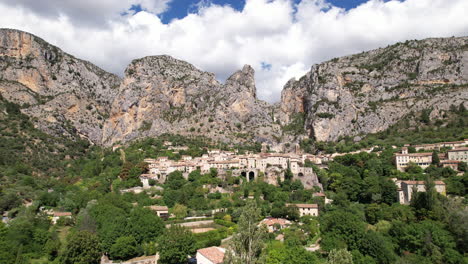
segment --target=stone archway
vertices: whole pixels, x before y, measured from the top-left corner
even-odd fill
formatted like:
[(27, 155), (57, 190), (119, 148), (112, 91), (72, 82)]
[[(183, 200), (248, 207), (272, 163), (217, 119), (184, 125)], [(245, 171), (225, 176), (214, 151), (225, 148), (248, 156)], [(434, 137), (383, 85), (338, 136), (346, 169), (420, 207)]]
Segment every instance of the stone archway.
[(255, 180), (255, 176), (256, 176), (254, 171), (250, 171), (248, 174), (248, 181), (252, 181)]
[(299, 174), (298, 172), (298, 177), (303, 177), (304, 175), (301, 171)]

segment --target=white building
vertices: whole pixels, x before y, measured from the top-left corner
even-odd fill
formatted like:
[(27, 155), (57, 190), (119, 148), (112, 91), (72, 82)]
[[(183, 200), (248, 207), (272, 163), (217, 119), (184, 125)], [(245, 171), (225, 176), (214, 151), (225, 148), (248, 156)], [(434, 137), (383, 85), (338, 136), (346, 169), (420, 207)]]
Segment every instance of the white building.
[(448, 156), (448, 160), (457, 161), (468, 162), (468, 147), (464, 147), (462, 148), (457, 148), (450, 150), (447, 152)]
[(413, 163), (419, 166), (424, 169), (428, 167), (432, 164), (432, 153), (408, 153), (408, 148), (403, 146), (401, 154), (395, 154), (395, 160), (396, 166), (398, 170), (403, 171), (407, 168), (410, 163)]
[(317, 204), (287, 204), (287, 206), (294, 206), (298, 208), (300, 217), (307, 216), (305, 215), (314, 216), (318, 216), (319, 214), (319, 209)]

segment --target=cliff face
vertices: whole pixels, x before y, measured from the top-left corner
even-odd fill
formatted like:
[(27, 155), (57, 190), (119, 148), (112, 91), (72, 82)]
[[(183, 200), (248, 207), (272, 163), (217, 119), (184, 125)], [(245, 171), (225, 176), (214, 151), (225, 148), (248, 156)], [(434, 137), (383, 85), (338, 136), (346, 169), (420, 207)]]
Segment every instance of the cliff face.
[(118, 77), (102, 70), (88, 62), (77, 59), (65, 53), (58, 48), (47, 43), (41, 39), (30, 34), (15, 30), (1, 29), (0, 34), (0, 92), (5, 99), (22, 105), (22, 112), (32, 117), (36, 126), (42, 130), (52, 134), (68, 136), (72, 133), (77, 133), (95, 143), (100, 142), (102, 136), (101, 129), (110, 112), (111, 103), (117, 93), (121, 81)]
[(224, 141), (236, 142), (247, 139), (268, 140), (275, 129), (279, 131), (279, 125), (273, 125), (270, 105), (257, 99), (255, 85), (253, 69), (247, 65), (241, 70), (235, 73), (223, 84), (219, 83), (213, 74), (198, 70), (191, 64), (166, 56), (155, 56), (134, 60), (125, 71), (125, 78), (120, 87), (120, 91), (113, 103), (110, 117), (104, 125), (103, 134), (103, 144), (108, 145), (118, 142), (124, 142), (141, 137), (158, 135), (164, 133), (197, 134)]
[(355, 136), (382, 131), (406, 116), (413, 115), (424, 110), (432, 110), (431, 117), (436, 118), (453, 105), (459, 106), (462, 102), (468, 107), (468, 38), (449, 38), (445, 39), (428, 39), (420, 41), (409, 41), (384, 48), (336, 59), (313, 66), (308, 74), (299, 80), (288, 82), (282, 93), (280, 120), (286, 124), (294, 114), (303, 112), (305, 116), (304, 127), (309, 135), (320, 141), (335, 141), (344, 136)]
[(262, 141), (290, 143), (309, 136), (321, 141), (334, 141), (343, 136), (359, 136), (384, 130), (406, 116), (414, 115), (424, 110), (431, 110), (431, 118), (436, 118), (453, 105), (457, 106), (463, 103), (468, 107), (468, 38), (429, 39), (421, 41), (409, 41), (380, 49), (340, 58), (312, 66), (310, 72), (300, 79), (288, 81), (282, 93), (281, 104), (271, 105), (257, 99), (253, 68), (247, 65), (235, 73), (223, 84), (217, 81), (213, 74), (201, 71), (190, 64), (167, 56), (155, 56), (134, 60), (127, 68), (123, 79), (102, 70), (88, 62), (77, 59), (33, 35), (16, 30), (0, 29), (0, 93), (4, 99), (23, 105), (21, 111), (31, 117), (36, 127), (50, 134), (70, 136), (77, 134), (96, 144), (109, 145), (164, 133), (175, 133), (189, 135), (201, 135), (225, 142)]

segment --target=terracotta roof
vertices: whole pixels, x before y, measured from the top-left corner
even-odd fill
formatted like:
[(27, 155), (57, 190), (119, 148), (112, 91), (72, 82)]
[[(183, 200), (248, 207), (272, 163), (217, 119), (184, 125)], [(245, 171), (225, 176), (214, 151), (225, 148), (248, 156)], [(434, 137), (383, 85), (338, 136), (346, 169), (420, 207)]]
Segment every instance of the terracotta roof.
[(417, 157), (421, 157), (432, 156), (432, 153), (425, 152), (427, 153), (418, 153), (402, 154), (396, 154), (396, 156), (406, 156)]
[(214, 247), (205, 248), (197, 250), (198, 254), (199, 253), (209, 260), (215, 264), (219, 264), (223, 262), (224, 256), (225, 254), (224, 249), (217, 247), (216, 247), (212, 246)]
[(282, 226), (287, 225), (289, 221), (285, 220), (287, 219), (277, 218), (267, 218), (263, 220), (262, 219), (261, 223), (264, 224), (268, 226), (272, 226), (276, 224), (278, 224)]
[(290, 206), (295, 206), (299, 208), (318, 208), (318, 204), (286, 204)]
[(54, 216), (57, 217), (67, 216), (71, 216), (73, 214), (70, 212), (54, 212)]
[(317, 197), (323, 197), (327, 196), (323, 193), (319, 192), (312, 194)]
[(160, 206), (155, 205), (151, 206), (148, 206), (149, 209), (156, 211), (168, 211), (168, 207), (166, 206)]
[[(425, 181), (400, 181), (403, 183), (411, 185), (421, 185), (425, 184)], [(446, 184), (442, 181), (434, 181), (434, 184), (439, 185), (444, 185)]]
[(464, 141), (454, 141), (452, 142), (442, 142), (438, 144), (463, 144), (466, 142)]
[(461, 162), (462, 161), (452, 160), (444, 160), (439, 162), (442, 164), (453, 164), (457, 163), (457, 164)]
[(239, 160), (227, 160), (223, 161), (211, 161), (207, 163), (214, 164), (228, 164), (235, 163), (239, 163)]
[(460, 147), (462, 148), (451, 149), (453, 150), (448, 150), (448, 152), (452, 152), (463, 151), (468, 151), (468, 147)]

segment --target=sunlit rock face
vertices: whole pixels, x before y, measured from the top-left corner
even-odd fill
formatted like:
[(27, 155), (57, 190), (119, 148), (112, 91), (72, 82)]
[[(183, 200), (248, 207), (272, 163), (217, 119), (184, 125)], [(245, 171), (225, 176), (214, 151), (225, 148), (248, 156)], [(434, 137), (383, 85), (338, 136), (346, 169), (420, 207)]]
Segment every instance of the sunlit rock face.
[(312, 66), (311, 70), (301, 80), (288, 82), (282, 93), (280, 120), (287, 124), (295, 113), (304, 113), (305, 117), (304, 127), (309, 135), (320, 141), (335, 141), (344, 136), (354, 136), (383, 131), (403, 118), (431, 108), (434, 118), (452, 105), (459, 106), (462, 102), (468, 107), (468, 38), (452, 38), (430, 39), (400, 43), (384, 48), (336, 59)]
[[(468, 38), (430, 39), (400, 43), (384, 48), (336, 59), (312, 66), (310, 71), (298, 80), (290, 80), (283, 89), (280, 103), (272, 105), (257, 99), (253, 68), (247, 65), (230, 76), (224, 84), (218, 81), (212, 73), (205, 72), (186, 62), (167, 56), (151, 56), (132, 61), (125, 71), (124, 78), (108, 73), (88, 62), (75, 58), (34, 35), (16, 30), (0, 29), (0, 94), (6, 99), (22, 106), (21, 111), (29, 116), (38, 128), (50, 134), (70, 136), (77, 134), (95, 144), (110, 146), (140, 138), (168, 133), (187, 135), (201, 135), (218, 141), (238, 143), (247, 141), (268, 142), (276, 147), (294, 146), (294, 142), (309, 137), (319, 141), (335, 141), (345, 136), (357, 136), (383, 131), (403, 118), (431, 108), (431, 118), (438, 118), (452, 106), (468, 105)], [(286, 131), (293, 124), (294, 133)]]

